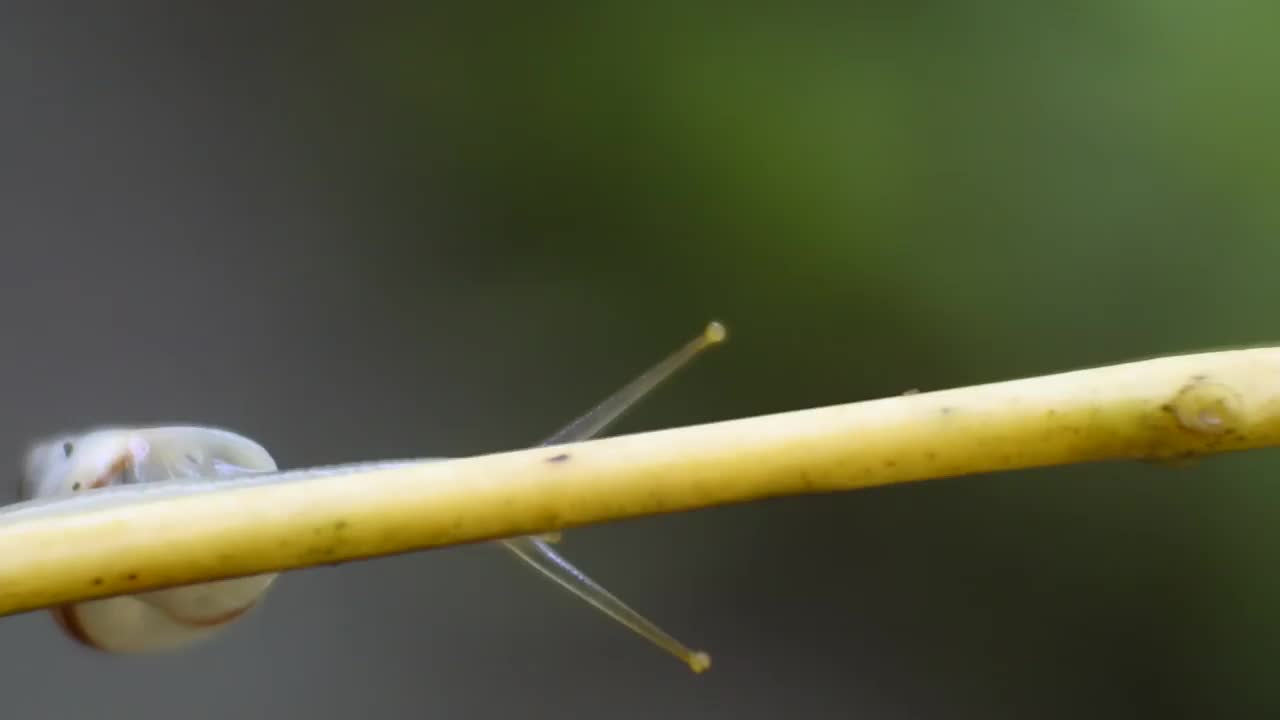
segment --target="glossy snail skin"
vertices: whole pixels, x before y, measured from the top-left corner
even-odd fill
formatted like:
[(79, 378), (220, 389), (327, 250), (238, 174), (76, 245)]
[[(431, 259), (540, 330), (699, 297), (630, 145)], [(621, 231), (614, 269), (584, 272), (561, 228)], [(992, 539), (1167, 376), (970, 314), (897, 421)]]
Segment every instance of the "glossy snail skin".
[[(20, 490), (21, 500), (67, 496), (112, 485), (157, 482), (176, 479), (209, 481), (277, 470), (275, 462), (262, 445), (240, 435), (220, 429), (194, 426), (160, 426), (132, 428), (108, 427), (46, 439), (34, 445), (27, 454)], [(211, 637), (253, 608), (276, 580), (275, 573), (102, 599), (60, 607), (50, 611), (59, 625), (71, 638), (89, 647), (112, 653), (168, 652)]]
[[(22, 501), (55, 499), (120, 484), (172, 483), (163, 487), (178, 491), (184, 484), (303, 481), (347, 470), (444, 459), (426, 458), (317, 467), (278, 472), (276, 463), (261, 445), (236, 433), (211, 427), (174, 425), (142, 427), (106, 427), (47, 439), (34, 445), (27, 455), (20, 492)], [(72, 637), (88, 647), (115, 653), (163, 652), (178, 649), (214, 635), (257, 605), (278, 575), (276, 573), (153, 591), (69, 605), (52, 611), (60, 626)], [(591, 579), (551, 547), (555, 535), (507, 538), (498, 541), (530, 567), (699, 672), (709, 668), (710, 657), (690, 649)], [(594, 438), (692, 358), (725, 339), (725, 327), (713, 321), (702, 333), (540, 444), (546, 446)]]

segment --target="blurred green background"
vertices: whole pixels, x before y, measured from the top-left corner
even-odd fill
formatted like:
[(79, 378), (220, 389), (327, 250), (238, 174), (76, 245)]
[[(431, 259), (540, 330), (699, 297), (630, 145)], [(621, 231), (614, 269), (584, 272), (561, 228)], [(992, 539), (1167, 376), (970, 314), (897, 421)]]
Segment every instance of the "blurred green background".
[[(8, 117), (0, 127), (16, 154), (2, 178), (9, 201), (3, 319), (19, 341), (7, 361), (16, 400), (3, 425), (15, 458), (26, 439), (67, 425), (180, 418), (231, 425), (264, 441), (287, 466), (404, 455), (466, 454), (518, 447), (545, 436), (716, 317), (730, 326), (731, 340), (629, 417), (621, 433), (1008, 379), (1155, 355), (1277, 340), (1271, 314), (1280, 221), (1278, 5), (1239, 2), (1025, 3), (994, 1), (752, 5), (621, 3), (196, 6), (132, 5), (84, 11), (12, 10), (4, 29)], [(717, 662), (698, 678), (484, 547), (296, 573), (245, 627), (190, 657), (113, 663), (75, 653), (33, 616), (5, 620), (11, 704), (23, 718), (105, 707), (106, 717), (402, 717), (1261, 717), (1280, 711), (1270, 668), (1280, 656), (1273, 451), (1255, 451), (1176, 468), (1114, 464), (992, 475), (711, 510), (570, 532), (564, 551), (592, 575)], [(55, 691), (69, 675), (86, 684), (75, 694)]]

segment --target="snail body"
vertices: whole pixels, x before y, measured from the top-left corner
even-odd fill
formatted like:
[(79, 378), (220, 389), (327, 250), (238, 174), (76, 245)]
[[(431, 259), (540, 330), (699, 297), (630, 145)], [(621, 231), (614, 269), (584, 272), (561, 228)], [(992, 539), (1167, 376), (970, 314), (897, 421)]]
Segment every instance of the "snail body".
[[(160, 484), (171, 491), (193, 483), (217, 483), (302, 481), (343, 471), (404, 462), (420, 462), (442, 458), (348, 464), (279, 471), (273, 458), (260, 443), (228, 430), (194, 425), (101, 427), (46, 439), (33, 445), (26, 456), (20, 489), (21, 501), (54, 501), (114, 486)], [(60, 627), (78, 643), (110, 653), (156, 653), (177, 650), (214, 636), (258, 605), (276, 580), (277, 574), (258, 575), (168, 588), (65, 605), (51, 610)], [(705, 653), (691, 650), (592, 580), (551, 547), (558, 534), (511, 537), (499, 540), (524, 563), (701, 673), (711, 661)], [(725, 329), (718, 323), (710, 323), (701, 334), (540, 444), (544, 446), (580, 441), (597, 436), (660, 383), (702, 351), (725, 340)], [(0, 512), (21, 512), (11, 507)]]

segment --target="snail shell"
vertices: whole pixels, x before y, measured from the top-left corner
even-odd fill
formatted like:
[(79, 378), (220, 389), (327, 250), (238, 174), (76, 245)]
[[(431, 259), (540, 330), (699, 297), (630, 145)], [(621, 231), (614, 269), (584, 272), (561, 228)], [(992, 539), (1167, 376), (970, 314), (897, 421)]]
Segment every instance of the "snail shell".
[[(243, 436), (220, 429), (195, 426), (158, 426), (135, 428), (109, 427), (50, 438), (34, 444), (27, 454), (20, 492), (22, 500), (63, 496), (119, 484), (157, 482), (173, 479), (232, 477), (277, 469), (276, 463), (261, 445)], [(55, 608), (50, 611), (60, 627), (73, 639), (90, 648), (113, 653), (152, 653), (176, 650), (215, 635), (256, 606), (278, 576), (274, 573), (93, 600)]]

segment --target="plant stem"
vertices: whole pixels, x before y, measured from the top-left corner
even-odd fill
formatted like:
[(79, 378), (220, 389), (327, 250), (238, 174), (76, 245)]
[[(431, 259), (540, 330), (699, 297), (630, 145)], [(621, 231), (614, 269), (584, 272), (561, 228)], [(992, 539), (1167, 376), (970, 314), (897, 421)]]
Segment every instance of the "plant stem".
[(578, 526), (790, 495), (831, 492), (969, 474), (1117, 459), (1164, 460), (1280, 444), (1280, 347), (1175, 356), (1012, 381), (453, 460), (359, 468), (297, 482), (286, 482), (130, 501), (131, 486), (120, 487), (122, 502), (102, 507), (13, 517), (0, 522), (0, 615), (106, 596), (258, 573), (307, 567), (512, 536), (553, 532)]

